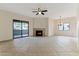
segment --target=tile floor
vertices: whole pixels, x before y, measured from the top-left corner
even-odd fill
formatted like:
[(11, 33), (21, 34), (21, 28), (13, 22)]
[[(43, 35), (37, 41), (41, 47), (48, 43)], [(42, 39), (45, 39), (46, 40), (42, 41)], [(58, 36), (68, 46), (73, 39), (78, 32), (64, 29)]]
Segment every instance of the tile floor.
[(77, 47), (76, 38), (65, 37), (61, 36), (57, 36), (53, 37), (29, 37), (25, 38), (15, 39), (11, 41), (4, 42), (0, 42), (0, 56), (78, 56), (79, 54), (78, 49), (77, 51)]

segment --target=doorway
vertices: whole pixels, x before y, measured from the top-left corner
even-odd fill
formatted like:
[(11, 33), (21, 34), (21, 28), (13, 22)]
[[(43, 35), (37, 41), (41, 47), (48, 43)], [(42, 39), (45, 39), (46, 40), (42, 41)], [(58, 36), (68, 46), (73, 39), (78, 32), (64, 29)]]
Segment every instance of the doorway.
[(14, 38), (19, 38), (28, 37), (29, 35), (29, 22), (27, 21), (15, 20), (13, 20), (13, 38), (16, 39)]

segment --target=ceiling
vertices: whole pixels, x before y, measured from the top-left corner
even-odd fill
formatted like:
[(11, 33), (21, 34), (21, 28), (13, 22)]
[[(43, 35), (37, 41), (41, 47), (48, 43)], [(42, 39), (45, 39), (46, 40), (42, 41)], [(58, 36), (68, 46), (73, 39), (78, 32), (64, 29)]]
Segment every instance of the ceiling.
[[(63, 17), (76, 16), (77, 6), (77, 4), (75, 3), (0, 3), (0, 9), (5, 10), (16, 13), (21, 14), (27, 16), (33, 17), (37, 17), (41, 16), (42, 17), (46, 17), (57, 18), (61, 16)], [(35, 13), (32, 13), (32, 9), (33, 10), (39, 7), (40, 7), (42, 9), (46, 9), (49, 11), (47, 12), (46, 12), (44, 16), (42, 15), (35, 15)]]

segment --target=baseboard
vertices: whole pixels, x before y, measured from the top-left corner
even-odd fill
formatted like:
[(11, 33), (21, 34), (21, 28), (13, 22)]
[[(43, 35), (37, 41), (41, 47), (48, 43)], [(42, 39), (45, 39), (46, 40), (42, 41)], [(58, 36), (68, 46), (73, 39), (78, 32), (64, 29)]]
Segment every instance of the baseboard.
[(14, 39), (8, 39), (10, 40), (6, 40), (0, 41), (0, 43), (3, 42), (12, 41)]

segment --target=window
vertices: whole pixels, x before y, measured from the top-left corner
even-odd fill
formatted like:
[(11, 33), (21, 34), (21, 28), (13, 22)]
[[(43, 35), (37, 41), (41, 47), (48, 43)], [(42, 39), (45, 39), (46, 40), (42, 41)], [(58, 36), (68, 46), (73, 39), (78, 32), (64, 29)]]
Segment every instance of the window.
[(18, 38), (25, 37), (29, 35), (29, 23), (25, 21), (15, 20), (13, 20), (13, 38)]
[(63, 31), (69, 31), (70, 30), (70, 26), (69, 23), (66, 23), (62, 24), (58, 24), (58, 30)]
[(70, 30), (70, 25), (67, 23), (65, 23), (64, 26), (64, 31), (66, 31)]
[(62, 31), (63, 29), (63, 24), (58, 24), (58, 30)]

